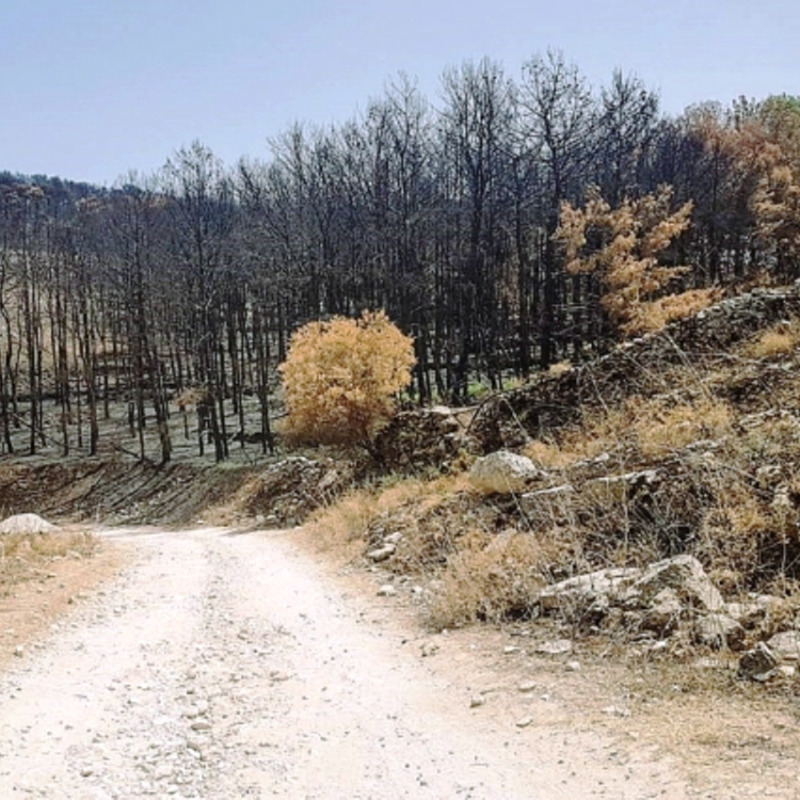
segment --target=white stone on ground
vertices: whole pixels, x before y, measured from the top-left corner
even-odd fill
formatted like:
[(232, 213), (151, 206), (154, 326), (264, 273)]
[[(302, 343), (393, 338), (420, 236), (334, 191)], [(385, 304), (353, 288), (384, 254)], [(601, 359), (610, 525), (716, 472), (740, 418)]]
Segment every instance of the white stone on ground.
[(24, 513), (11, 516), (4, 520), (0, 525), (0, 534), (35, 534), (58, 531), (57, 527), (40, 516), (32, 513)]

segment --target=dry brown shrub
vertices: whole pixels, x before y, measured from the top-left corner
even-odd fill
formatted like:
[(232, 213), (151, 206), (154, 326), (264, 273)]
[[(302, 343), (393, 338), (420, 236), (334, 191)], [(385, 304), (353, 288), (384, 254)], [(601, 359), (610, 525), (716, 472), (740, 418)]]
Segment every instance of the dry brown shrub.
[(676, 210), (672, 210), (673, 188), (663, 184), (656, 192), (635, 199), (625, 198), (615, 209), (603, 198), (597, 185), (587, 187), (585, 208), (576, 208), (567, 202), (561, 204), (558, 228), (553, 237), (563, 248), (567, 270), (570, 274), (593, 273), (598, 275), (604, 291), (600, 301), (611, 321), (625, 335), (635, 335), (658, 329), (668, 322), (711, 304), (713, 290), (691, 291), (675, 297), (665, 297), (674, 280), (689, 270), (686, 266), (664, 266), (662, 257), (669, 250), (671, 243), (689, 227), (692, 203), (686, 203)]
[(313, 513), (307, 525), (318, 540), (333, 543), (346, 543), (360, 538), (372, 520), (378, 513), (375, 495), (367, 490), (356, 490), (339, 498), (333, 505)]
[(367, 443), (393, 413), (393, 396), (409, 384), (414, 363), (413, 340), (403, 334), (382, 311), (364, 313), (358, 321), (337, 316), (325, 322), (311, 322), (293, 333), (286, 361), (279, 366), (289, 415), (283, 432), (296, 441), (316, 443)]

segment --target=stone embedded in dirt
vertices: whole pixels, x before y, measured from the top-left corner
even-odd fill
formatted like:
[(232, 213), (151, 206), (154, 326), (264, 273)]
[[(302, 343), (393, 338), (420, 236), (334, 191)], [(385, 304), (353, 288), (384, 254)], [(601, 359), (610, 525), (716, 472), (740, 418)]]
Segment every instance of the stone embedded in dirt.
[(742, 648), (745, 638), (745, 630), (736, 620), (725, 614), (719, 613), (713, 613), (696, 618), (694, 623), (693, 638), (699, 644), (718, 650), (727, 647), (733, 650), (738, 650)]
[(558, 611), (571, 617), (582, 616), (586, 610), (601, 598), (616, 594), (633, 583), (642, 574), (641, 570), (633, 568), (608, 568), (591, 573), (573, 577), (547, 587), (541, 591), (538, 599), (540, 608), (543, 613)]
[(784, 483), (775, 488), (773, 499), (770, 504), (772, 508), (776, 510), (789, 512), (793, 510), (794, 504), (792, 500), (790, 487)]
[(724, 666), (724, 663), (716, 658), (702, 657), (697, 659), (692, 663), (692, 667), (697, 670), (717, 670)]
[(377, 591), (377, 595), (381, 597), (391, 597), (397, 595), (397, 589), (391, 584), (383, 584)]
[(658, 471), (653, 469), (633, 472), (610, 476), (603, 476), (587, 481), (587, 484), (594, 484), (609, 487), (620, 485), (637, 489), (644, 486), (649, 487), (654, 486), (660, 482), (660, 476)]
[(778, 659), (782, 661), (800, 661), (800, 631), (794, 630), (781, 632), (776, 634), (769, 639), (766, 644)]
[(522, 683), (518, 686), (518, 690), (523, 693), (528, 693), (535, 690), (537, 687), (536, 683), (532, 681), (527, 681)]
[(730, 602), (725, 604), (724, 613), (731, 618), (735, 620), (746, 629), (753, 629), (764, 620), (767, 614), (769, 606), (766, 602), (760, 602), (756, 600), (752, 602)]
[(534, 719), (532, 716), (526, 716), (516, 721), (516, 727), (523, 728), (530, 726), (533, 723)]
[(0, 525), (0, 534), (38, 534), (58, 531), (58, 527), (49, 522), (37, 514), (29, 513), (22, 513), (6, 518)]
[(634, 607), (649, 607), (660, 592), (666, 588), (673, 589), (682, 605), (708, 612), (722, 611), (725, 605), (721, 594), (708, 577), (699, 561), (692, 556), (685, 554), (657, 562), (649, 566), (640, 577), (627, 590), (624, 597), (627, 605)]
[(603, 709), (603, 713), (604, 713), (610, 716), (622, 717), (626, 717), (630, 716), (630, 710), (626, 708), (614, 705), (610, 705)]
[(754, 648), (744, 653), (740, 658), (736, 677), (762, 682), (767, 680), (774, 675), (779, 662), (768, 646), (762, 642), (758, 642)]
[(366, 557), (370, 560), (377, 563), (382, 562), (390, 558), (396, 551), (396, 547), (394, 544), (388, 543), (367, 552)]
[(668, 587), (663, 589), (652, 599), (652, 603), (644, 612), (639, 623), (636, 627), (653, 632), (660, 637), (668, 636), (677, 628), (684, 610), (676, 591)]
[(481, 694), (474, 694), (470, 699), (470, 708), (474, 708), (479, 707), (484, 705), (486, 701), (485, 696)]
[(506, 494), (524, 491), (531, 482), (543, 479), (547, 475), (537, 468), (530, 458), (505, 450), (499, 450), (477, 460), (470, 469), (469, 476), (472, 485), (479, 490), (487, 494), (494, 493)]
[(779, 464), (769, 464), (757, 468), (755, 475), (759, 488), (764, 489), (774, 488), (781, 480), (783, 476), (783, 467)]
[(535, 651), (537, 654), (548, 655), (562, 655), (572, 652), (573, 646), (573, 641), (566, 639), (561, 639), (542, 642), (536, 646)]

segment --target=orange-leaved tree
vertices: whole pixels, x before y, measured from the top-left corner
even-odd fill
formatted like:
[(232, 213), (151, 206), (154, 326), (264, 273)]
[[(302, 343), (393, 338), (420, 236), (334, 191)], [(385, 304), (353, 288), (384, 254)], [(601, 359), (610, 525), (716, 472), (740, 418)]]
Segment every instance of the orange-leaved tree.
[(413, 340), (402, 333), (383, 311), (365, 311), (358, 320), (338, 316), (328, 320), (308, 323), (293, 334), (286, 360), (279, 368), (281, 374), (288, 412), (287, 433), (298, 440), (313, 443), (352, 443), (369, 444), (380, 426), (388, 420), (394, 411), (394, 396), (410, 383), (414, 363)]
[(762, 173), (752, 204), (756, 219), (758, 236), (767, 251), (774, 253), (776, 260), (776, 272), (780, 278), (797, 277), (797, 262), (800, 255), (800, 97), (784, 96), (771, 96), (761, 104), (758, 110), (760, 129), (765, 141), (762, 151), (762, 157), (757, 163)]
[(672, 187), (662, 185), (657, 192), (635, 199), (626, 199), (615, 209), (603, 199), (598, 188), (589, 186), (585, 208), (577, 208), (566, 202), (561, 205), (559, 226), (553, 237), (564, 249), (566, 270), (572, 274), (595, 274), (603, 288), (600, 303), (614, 326), (624, 335), (633, 335), (659, 329), (670, 321), (705, 307), (713, 295), (713, 290), (692, 290), (673, 295), (667, 292), (669, 284), (688, 267), (662, 265), (661, 258), (674, 239), (689, 227), (692, 205), (690, 201), (675, 211), (671, 211)]

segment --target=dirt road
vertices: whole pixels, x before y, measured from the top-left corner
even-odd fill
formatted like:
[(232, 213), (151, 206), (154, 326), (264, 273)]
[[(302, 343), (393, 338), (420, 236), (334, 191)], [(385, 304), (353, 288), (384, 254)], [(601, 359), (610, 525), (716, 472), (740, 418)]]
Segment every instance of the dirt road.
[[(488, 686), (465, 659), (420, 656), (421, 634), (396, 619), (390, 598), (351, 594), (294, 547), (290, 532), (240, 533), (208, 529), (182, 532), (118, 531), (107, 534), (131, 552), (132, 560), (117, 579), (77, 603), (75, 609), (38, 648), (27, 651), (0, 679), (0, 798), (37, 797), (85, 800), (150, 797), (232, 799), (269, 797), (355, 800), (371, 798), (493, 798), (686, 798), (688, 789), (668, 764), (652, 761), (646, 753), (618, 760), (614, 743), (578, 725), (540, 725), (533, 710), (521, 720), (519, 686)], [(492, 702), (492, 692), (514, 696), (515, 706)], [(488, 702), (471, 708), (471, 698), (483, 688)]]

